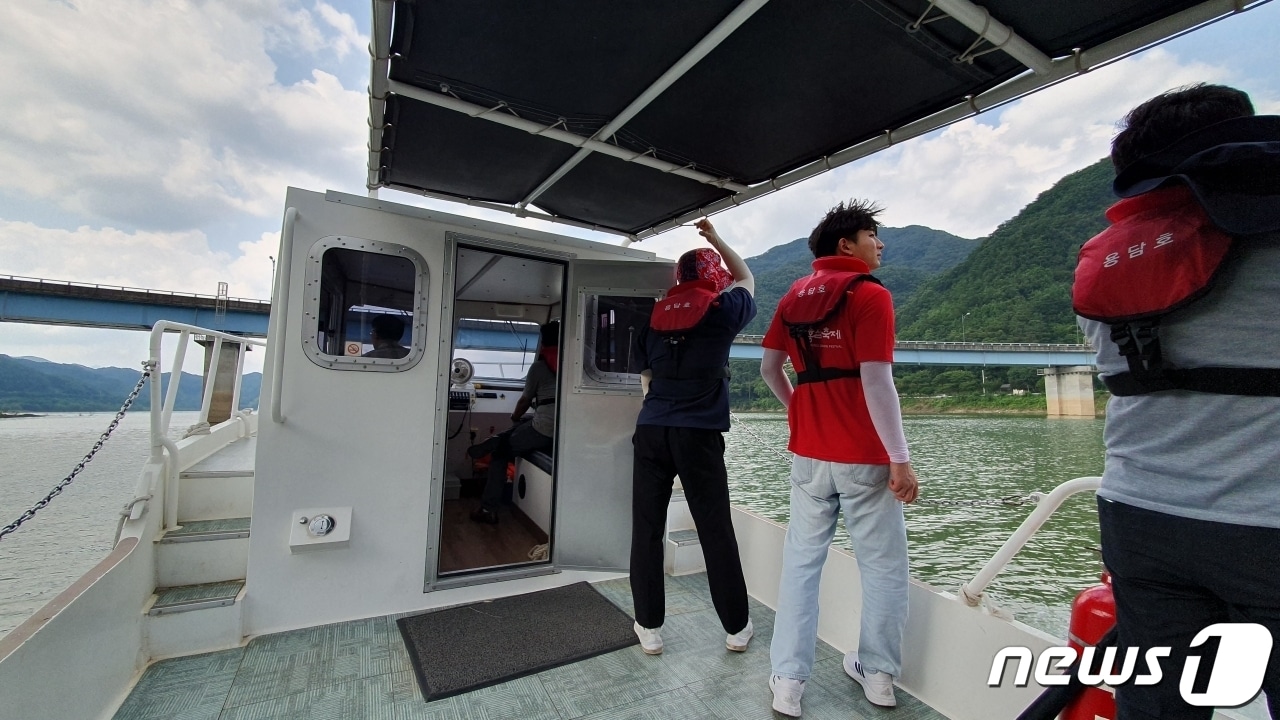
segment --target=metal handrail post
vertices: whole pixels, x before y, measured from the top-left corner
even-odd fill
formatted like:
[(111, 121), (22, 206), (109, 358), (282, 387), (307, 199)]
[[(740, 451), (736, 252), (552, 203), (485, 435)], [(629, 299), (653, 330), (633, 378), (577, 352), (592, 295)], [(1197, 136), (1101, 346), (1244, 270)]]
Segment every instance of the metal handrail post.
[(197, 423), (207, 423), (218, 372), (223, 341), (222, 337), (214, 338), (214, 343), (208, 368), (206, 372), (205, 383), (200, 412)]
[(235, 378), (233, 386), (232, 395), (231, 413), (233, 415), (239, 411), (244, 366), (244, 362), (248, 346), (241, 342), (238, 347), (235, 371), (234, 372)]
[[(162, 438), (168, 435), (172, 414), (176, 405), (177, 394), (185, 361), (185, 355), (191, 333), (185, 330), (180, 333), (177, 346), (174, 353), (173, 368), (170, 373), (171, 377), (166, 398), (162, 410), (162, 420), (159, 433)], [(159, 381), (159, 375), (157, 375), (157, 384)]]
[(276, 326), (273, 338), (271, 398), (270, 408), (272, 421), (278, 424), (284, 423), (285, 418), (282, 412), (283, 367), (289, 305), (289, 293), (294, 234), (298, 213), (296, 208), (290, 207), (286, 211), (281, 236), (280, 263), (277, 274), (275, 291), (273, 295), (273, 313), (276, 318)]
[(1011, 535), (994, 555), (975, 576), (973, 580), (960, 587), (961, 594), (967, 604), (975, 607), (980, 603), (983, 590), (1020, 550), (1045, 522), (1063, 503), (1069, 497), (1080, 492), (1095, 491), (1100, 487), (1101, 478), (1094, 476), (1077, 478), (1064, 482), (1039, 499), (1034, 510)]

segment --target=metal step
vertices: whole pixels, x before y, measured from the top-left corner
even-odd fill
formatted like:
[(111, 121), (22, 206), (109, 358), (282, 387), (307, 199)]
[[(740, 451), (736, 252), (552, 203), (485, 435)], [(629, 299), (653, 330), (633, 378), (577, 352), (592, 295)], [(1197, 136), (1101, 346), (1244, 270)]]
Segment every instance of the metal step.
[(160, 538), (159, 543), (174, 543), (228, 539), (247, 538), (250, 534), (250, 518), (246, 517), (211, 520), (185, 521), (177, 530), (168, 531)]
[(217, 478), (227, 478), (254, 477), (256, 472), (252, 469), (245, 470), (189, 470), (180, 472), (179, 478), (200, 478), (204, 479)]
[(673, 530), (668, 533), (668, 540), (678, 546), (699, 545), (700, 541), (696, 530), (690, 529), (686, 530)]
[(237, 596), (245, 584), (243, 579), (213, 583), (156, 589), (156, 599), (147, 614), (152, 616), (234, 605)]

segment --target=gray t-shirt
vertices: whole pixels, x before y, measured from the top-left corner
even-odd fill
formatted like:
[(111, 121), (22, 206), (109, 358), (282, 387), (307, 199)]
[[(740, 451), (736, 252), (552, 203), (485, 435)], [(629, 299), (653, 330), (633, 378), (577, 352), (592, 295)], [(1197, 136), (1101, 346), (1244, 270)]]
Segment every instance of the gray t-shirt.
[[(1106, 461), (1100, 496), (1111, 500), (1181, 517), (1280, 529), (1280, 397), (1252, 397), (1178, 391), (1110, 399), (1105, 426)], [(1197, 302), (1164, 317), (1159, 327), (1164, 360), (1177, 366), (1280, 367), (1280, 233), (1236, 240), (1211, 292)], [(1079, 323), (1097, 351), (1097, 365), (1104, 376), (1126, 370), (1127, 364), (1111, 341), (1109, 325), (1083, 319)]]
[(530, 400), (537, 399), (538, 403), (532, 421), (533, 428), (540, 433), (548, 437), (554, 438), (555, 420), (555, 404), (543, 404), (543, 400), (554, 400), (556, 396), (556, 375), (540, 357), (531, 366), (526, 378), (522, 398)]

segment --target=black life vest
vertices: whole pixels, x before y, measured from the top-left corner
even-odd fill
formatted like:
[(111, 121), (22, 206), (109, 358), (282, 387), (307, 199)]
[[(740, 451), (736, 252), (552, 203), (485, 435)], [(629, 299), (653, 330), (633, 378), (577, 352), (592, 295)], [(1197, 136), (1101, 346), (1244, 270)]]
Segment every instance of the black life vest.
[(1114, 396), (1129, 396), (1176, 389), (1219, 394), (1280, 397), (1280, 369), (1212, 367), (1176, 368), (1163, 361), (1158, 328), (1163, 316), (1198, 300), (1211, 290), (1219, 268), (1232, 247), (1233, 237), (1217, 228), (1185, 184), (1155, 190), (1117, 203), (1106, 212), (1113, 224), (1081, 247), (1072, 290), (1074, 311), (1080, 316), (1111, 325), (1110, 336), (1127, 362), (1129, 370), (1102, 379)]
[(797, 383), (802, 384), (846, 378), (860, 378), (860, 368), (822, 367), (812, 346), (812, 339), (820, 339), (827, 333), (840, 333), (839, 329), (832, 330), (823, 326), (841, 311), (850, 293), (859, 282), (867, 281), (882, 285), (878, 279), (868, 273), (850, 272), (836, 272), (820, 275), (814, 274), (801, 278), (794, 283), (779, 303), (777, 313), (795, 342), (804, 367), (804, 371), (797, 371)]
[(712, 308), (719, 306), (719, 295), (714, 282), (709, 280), (696, 280), (680, 283), (669, 289), (665, 297), (655, 303), (650, 319), (649, 329), (662, 338), (671, 350), (674, 368), (663, 370), (652, 369), (654, 378), (686, 380), (697, 379), (720, 379), (730, 377), (727, 366), (707, 373), (691, 373), (680, 368), (685, 341), (693, 334)]

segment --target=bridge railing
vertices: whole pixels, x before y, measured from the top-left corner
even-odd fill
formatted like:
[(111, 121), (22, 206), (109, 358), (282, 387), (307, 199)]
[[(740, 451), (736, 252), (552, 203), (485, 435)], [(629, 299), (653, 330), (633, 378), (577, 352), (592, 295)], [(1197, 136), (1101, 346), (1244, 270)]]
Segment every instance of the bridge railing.
[(102, 290), (126, 292), (138, 292), (166, 297), (196, 297), (203, 300), (226, 300), (230, 302), (253, 302), (253, 304), (270, 304), (269, 300), (260, 300), (253, 297), (221, 297), (214, 295), (203, 295), (197, 292), (180, 292), (169, 290), (151, 290), (153, 288), (121, 286), (117, 284), (83, 283), (68, 281), (54, 281), (44, 278), (29, 278), (22, 275), (0, 275), (0, 281), (8, 281), (16, 283), (35, 283), (44, 290), (48, 288), (83, 288), (83, 290)]
[[(1092, 347), (1088, 344), (1066, 343), (999, 343), (977, 342), (927, 341), (900, 340), (895, 343), (895, 349), (908, 350), (974, 350), (1036, 352), (1093, 352)], [(765, 336), (761, 335), (740, 334), (733, 341), (740, 344), (761, 344)]]

